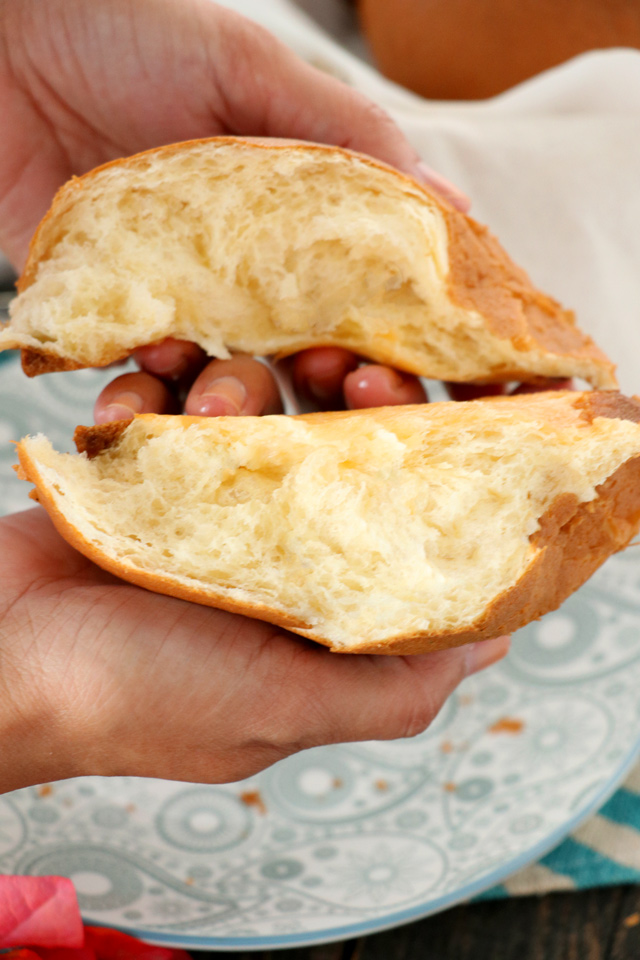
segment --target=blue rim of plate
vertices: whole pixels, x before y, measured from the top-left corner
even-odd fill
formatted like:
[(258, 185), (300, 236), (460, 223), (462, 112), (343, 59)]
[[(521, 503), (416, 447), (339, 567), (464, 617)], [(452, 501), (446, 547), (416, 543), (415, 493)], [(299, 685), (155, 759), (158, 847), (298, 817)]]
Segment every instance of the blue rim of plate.
[[(381, 932), (425, 918), (473, 898), (499, 884), (511, 875), (547, 854), (553, 849), (585, 820), (603, 806), (616, 790), (640, 755), (640, 737), (610, 779), (576, 814), (534, 846), (474, 881), (443, 896), (431, 899), (425, 903), (402, 911), (394, 912), (362, 922), (332, 928), (278, 936), (248, 937), (212, 937), (166, 934), (148, 929), (102, 923), (101, 926), (114, 928), (155, 945), (193, 950), (227, 951), (283, 949), (319, 945)], [(90, 924), (96, 921), (83, 917), (85, 923)]]

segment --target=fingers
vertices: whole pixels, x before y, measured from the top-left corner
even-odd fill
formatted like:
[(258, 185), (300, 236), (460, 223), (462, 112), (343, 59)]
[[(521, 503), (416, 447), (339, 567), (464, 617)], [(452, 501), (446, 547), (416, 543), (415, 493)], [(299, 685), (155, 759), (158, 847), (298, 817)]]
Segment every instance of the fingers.
[(229, 360), (214, 360), (205, 367), (197, 378), (188, 394), (185, 405), (185, 412), (190, 415), (199, 416), (224, 416), (273, 414), (282, 412), (282, 405), (278, 389), (271, 373), (265, 365), (247, 356), (238, 355)]
[[(228, 128), (238, 133), (290, 138), (338, 145), (371, 155), (407, 173), (446, 197), (457, 208), (467, 210), (470, 204), (468, 198), (452, 184), (427, 166), (391, 118), (363, 95), (336, 78), (307, 64), (286, 47), (261, 28), (231, 17), (218, 25), (217, 57), (218, 75), (226, 78), (223, 102), (224, 119)], [(229, 62), (221, 70), (219, 65), (221, 57)]]
[(401, 373), (389, 367), (378, 365), (367, 365), (359, 368), (348, 374), (344, 381), (344, 394), (347, 407), (353, 409), (391, 405), (424, 403), (427, 399), (426, 391), (418, 379), (412, 375)]
[(336, 409), (345, 405), (350, 409), (403, 404), (422, 403), (427, 400), (426, 392), (417, 378), (381, 365), (367, 365), (360, 367), (357, 356), (341, 348), (326, 347), (307, 350), (297, 355), (294, 361), (293, 374), (296, 389), (312, 399), (323, 409)]
[(94, 408), (95, 423), (100, 424), (123, 419), (128, 419), (139, 413), (156, 413), (165, 414), (178, 412), (177, 401), (163, 382), (145, 372), (123, 374), (114, 380), (100, 393)]
[(341, 348), (329, 347), (320, 347), (303, 351), (295, 356), (293, 363), (293, 379), (296, 390), (315, 402), (322, 408), (337, 409), (343, 406), (343, 385), (346, 376), (358, 367), (358, 358), (352, 353)]
[[(201, 368), (205, 355), (196, 345), (180, 341), (169, 340), (137, 350), (136, 357), (147, 369), (138, 373), (125, 374), (111, 382), (99, 396), (94, 409), (95, 422), (99, 424), (121, 419), (128, 419), (139, 413), (177, 414), (180, 410), (178, 400), (160, 376), (178, 383), (189, 382), (192, 372)], [(227, 361), (216, 360), (209, 363), (200, 372), (190, 389), (185, 402), (185, 412), (190, 415), (203, 416), (259, 415), (283, 412), (278, 388), (272, 375), (265, 365), (249, 357), (239, 355)], [(158, 376), (152, 376), (148, 370), (152, 370)]]
[(426, 392), (417, 378), (382, 365), (366, 365), (359, 368), (357, 356), (341, 348), (326, 347), (307, 350), (297, 355), (294, 361), (293, 376), (296, 389), (310, 397), (323, 409), (335, 409), (345, 405), (350, 409), (390, 405), (422, 403), (427, 401)]
[[(274, 377), (265, 365), (248, 356), (238, 355), (229, 360), (214, 360), (202, 368), (206, 355), (194, 344), (170, 339), (136, 350), (136, 358), (145, 368), (142, 372), (119, 376), (101, 392), (94, 409), (95, 422), (99, 424), (132, 417), (137, 413), (179, 413), (179, 405), (173, 393), (159, 377), (177, 384), (189, 383), (195, 372), (200, 371), (187, 396), (184, 409), (187, 414), (197, 416), (265, 415), (282, 412), (282, 403)], [(340, 348), (325, 347), (307, 350), (297, 355), (292, 363), (295, 387), (325, 409), (335, 409), (345, 405), (349, 409), (424, 403), (428, 398), (425, 390), (418, 378), (378, 364), (359, 366), (356, 355)], [(505, 393), (506, 387), (500, 383), (486, 385), (446, 383), (451, 398), (460, 401)], [(550, 390), (573, 389), (572, 380), (550, 379), (536, 384), (523, 384), (509, 392), (514, 395)]]
[(134, 351), (134, 358), (141, 368), (149, 373), (171, 381), (192, 380), (206, 364), (207, 360), (205, 352), (195, 343), (172, 338), (168, 338), (160, 342), (142, 347)]

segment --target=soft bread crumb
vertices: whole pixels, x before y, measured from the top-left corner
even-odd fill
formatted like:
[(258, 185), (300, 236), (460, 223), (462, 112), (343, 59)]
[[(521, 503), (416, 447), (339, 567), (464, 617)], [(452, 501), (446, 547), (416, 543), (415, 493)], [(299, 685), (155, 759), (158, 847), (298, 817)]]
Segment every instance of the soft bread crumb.
[(275, 615), (342, 650), (399, 636), (451, 634), (472, 626), (494, 600), (519, 581), (541, 553), (534, 543), (541, 517), (561, 498), (569, 504), (594, 501), (598, 487), (623, 464), (640, 453), (640, 425), (606, 416), (585, 417), (577, 393), (552, 394), (459, 404), (448, 403), (304, 417), (204, 418), (141, 416), (115, 432), (116, 442), (94, 456), (58, 454), (43, 436), (21, 441), (21, 458), (55, 507), (90, 548), (118, 562), (123, 577), (137, 570), (162, 578), (229, 599), (270, 620)]
[(616, 386), (611, 365), (556, 302), (536, 292), (488, 234), (405, 177), (366, 158), (335, 149), (310, 145), (261, 144), (222, 138), (157, 150), (108, 165), (64, 187), (36, 236), (19, 295), (11, 306), (11, 323), (0, 334), (0, 349), (22, 347), (25, 369), (31, 376), (52, 369), (105, 365), (128, 355), (135, 347), (171, 336), (198, 343), (210, 356), (227, 358), (234, 350), (256, 355), (287, 354), (315, 345), (337, 345), (411, 372), (439, 379), (477, 381), (579, 376), (599, 386)]

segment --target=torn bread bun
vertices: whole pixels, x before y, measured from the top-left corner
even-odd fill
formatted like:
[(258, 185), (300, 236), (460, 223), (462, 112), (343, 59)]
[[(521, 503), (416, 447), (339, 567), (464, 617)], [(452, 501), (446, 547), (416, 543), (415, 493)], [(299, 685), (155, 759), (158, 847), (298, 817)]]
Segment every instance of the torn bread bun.
[(509, 633), (556, 607), (613, 552), (625, 546), (640, 525), (640, 402), (612, 393), (553, 392), (526, 396), (291, 417), (192, 418), (152, 415), (76, 431), (79, 455), (57, 453), (43, 435), (24, 439), (18, 446), (22, 477), (36, 484), (36, 495), (68, 542), (114, 575), (155, 591), (267, 620), (342, 652), (400, 654), (423, 652)]
[(283, 356), (314, 346), (338, 345), (374, 361), (431, 378), (478, 383), (578, 376), (603, 389), (616, 386), (613, 365), (575, 324), (573, 314), (534, 287), (487, 230), (408, 177), (369, 158), (336, 148), (283, 141), (216, 138), (164, 147), (104, 166), (63, 186), (36, 233), (8, 326), (0, 332), (0, 349), (21, 348), (27, 374), (108, 364), (127, 356), (135, 348), (170, 336), (198, 343), (211, 357), (228, 358), (231, 352)]

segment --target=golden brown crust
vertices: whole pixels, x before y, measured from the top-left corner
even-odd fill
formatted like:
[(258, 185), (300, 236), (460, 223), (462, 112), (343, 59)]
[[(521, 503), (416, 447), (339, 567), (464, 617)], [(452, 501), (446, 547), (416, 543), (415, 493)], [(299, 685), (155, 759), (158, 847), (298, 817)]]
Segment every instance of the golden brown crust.
[(21, 358), (22, 368), (25, 374), (29, 377), (34, 377), (45, 373), (77, 370), (83, 368), (83, 365), (72, 360), (61, 357), (56, 354), (43, 351), (37, 351), (30, 348), (21, 350)]
[(88, 459), (92, 459), (104, 450), (116, 445), (121, 436), (132, 421), (129, 419), (116, 421), (90, 427), (82, 426), (77, 426), (74, 433), (74, 440), (78, 453), (86, 453)]
[[(443, 215), (448, 233), (450, 269), (448, 283), (450, 298), (459, 306), (480, 313), (495, 336), (510, 340), (514, 347), (523, 353), (523, 365), (492, 372), (485, 382), (505, 381), (514, 379), (538, 382), (542, 377), (528, 372), (525, 357), (528, 350), (541, 350), (553, 356), (587, 362), (592, 366), (592, 381), (602, 388), (616, 388), (615, 367), (588, 336), (576, 327), (573, 314), (534, 287), (525, 272), (515, 265), (498, 242), (485, 227), (454, 208), (440, 195), (381, 161), (337, 147), (286, 140), (273, 140), (261, 138), (216, 137), (171, 144), (107, 163), (80, 177), (75, 177), (61, 188), (31, 241), (26, 267), (17, 284), (18, 291), (23, 292), (34, 282), (40, 261), (48, 256), (52, 240), (46, 236), (57, 217), (97, 174), (107, 169), (125, 165), (143, 164), (150, 158), (211, 142), (222, 144), (246, 144), (256, 149), (273, 151), (289, 149), (311, 152), (327, 152), (357, 159), (369, 167), (390, 172), (410, 193), (426, 195)], [(83, 365), (61, 366), (61, 357), (45, 351), (23, 351), (23, 365), (29, 376), (61, 369), (77, 369)], [(383, 363), (392, 361), (378, 353), (370, 359)], [(32, 353), (32, 359), (25, 361), (25, 353)]]
[(482, 313), (492, 333), (501, 338), (509, 338), (517, 349), (524, 351), (536, 347), (560, 356), (592, 361), (603, 365), (606, 376), (602, 386), (616, 387), (615, 367), (590, 338), (576, 326), (574, 312), (565, 310), (560, 304), (534, 287), (526, 273), (513, 262), (499, 242), (485, 227), (459, 212), (441, 205), (450, 240), (450, 259), (449, 290), (451, 298), (462, 307)]
[(530, 540), (539, 551), (530, 567), (514, 586), (495, 599), (483, 616), (467, 629), (446, 634), (395, 638), (382, 644), (362, 644), (351, 648), (349, 652), (405, 655), (443, 649), (510, 633), (558, 607), (568, 596), (582, 585), (611, 554), (625, 547), (640, 528), (640, 457), (636, 457), (622, 465), (598, 490), (597, 500), (580, 504), (575, 497), (567, 494), (560, 496), (540, 519), (540, 529)]
[(593, 391), (593, 392), (576, 395), (574, 407), (580, 410), (581, 417), (591, 423), (597, 417), (627, 420), (638, 423), (640, 419), (640, 398), (634, 396), (629, 398), (616, 391)]
[[(557, 499), (539, 521), (539, 529), (530, 541), (540, 551), (529, 568), (516, 584), (493, 602), (482, 618), (466, 630), (443, 635), (395, 638), (384, 643), (384, 649), (375, 649), (376, 645), (363, 644), (351, 651), (361, 653), (408, 654), (446, 648), (510, 633), (558, 607), (568, 596), (582, 585), (611, 554), (624, 548), (640, 529), (640, 458), (634, 458), (621, 466), (604, 484), (597, 488), (598, 496), (594, 501), (580, 504), (574, 496), (565, 494)], [(640, 422), (640, 401), (637, 397), (628, 398), (615, 391), (595, 391), (574, 396), (573, 406), (589, 424), (598, 416)]]
[[(591, 423), (595, 417), (602, 417), (640, 422), (640, 398), (626, 396), (617, 391), (596, 391), (578, 392), (557, 390), (516, 397), (507, 395), (483, 397), (469, 402), (492, 405), (501, 404), (519, 406), (523, 412), (530, 406), (536, 405), (548, 398), (567, 401), (553, 410), (546, 410), (546, 416), (566, 423), (575, 422), (577, 413), (579, 419)], [(337, 411), (325, 411), (296, 415), (294, 419), (317, 423), (331, 423), (358, 418), (395, 419), (401, 411), (423, 413), (428, 417), (433, 405), (415, 404), (401, 407), (371, 408)], [(78, 426), (73, 437), (79, 453), (87, 452), (90, 459), (103, 450), (116, 444), (131, 420), (125, 420), (105, 424), (89, 426)], [(203, 417), (182, 415), (179, 420), (184, 427), (203, 422)], [(154, 421), (158, 418), (156, 414), (138, 414), (135, 419)]]

